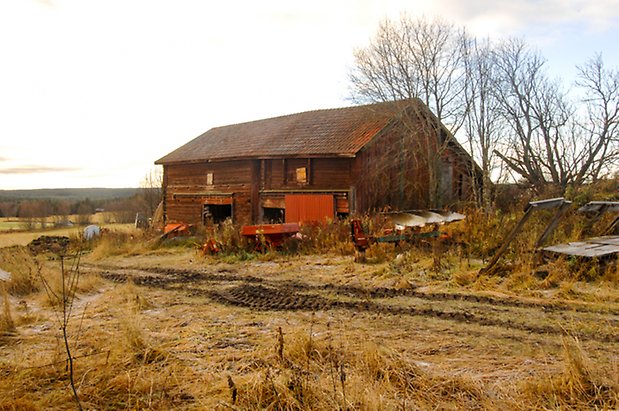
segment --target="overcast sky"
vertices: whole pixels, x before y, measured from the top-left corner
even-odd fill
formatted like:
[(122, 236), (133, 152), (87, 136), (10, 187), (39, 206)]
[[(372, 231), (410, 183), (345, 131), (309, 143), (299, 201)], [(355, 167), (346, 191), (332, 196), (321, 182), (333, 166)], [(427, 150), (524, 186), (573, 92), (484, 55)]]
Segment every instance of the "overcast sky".
[(577, 65), (601, 51), (607, 65), (619, 66), (619, 0), (523, 0), (508, 2), (484, 0), (263, 0), (259, 1), (55, 0), (0, 0), (0, 189), (83, 187), (136, 187), (154, 161), (212, 127), (316, 109), (349, 106), (347, 75), (352, 65), (354, 49), (366, 46), (383, 18), (397, 19), (401, 13), (431, 17), (440, 15), (475, 34), (497, 39), (508, 36), (521, 36), (544, 54), (553, 73), (571, 82)]

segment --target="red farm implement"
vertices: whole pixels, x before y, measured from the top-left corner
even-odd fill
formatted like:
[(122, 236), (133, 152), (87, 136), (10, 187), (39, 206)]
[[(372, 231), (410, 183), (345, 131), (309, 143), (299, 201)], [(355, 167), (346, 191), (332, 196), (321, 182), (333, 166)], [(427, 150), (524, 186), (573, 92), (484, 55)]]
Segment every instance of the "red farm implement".
[(166, 225), (165, 225), (163, 233), (160, 239), (168, 239), (176, 237), (184, 237), (188, 236), (193, 235), (194, 231), (194, 226), (190, 224), (182, 223), (171, 223)]
[(261, 249), (264, 247), (281, 247), (287, 239), (297, 234), (300, 228), (298, 223), (285, 223), (281, 224), (266, 224), (242, 226), (241, 231), (242, 236), (254, 242), (257, 249)]

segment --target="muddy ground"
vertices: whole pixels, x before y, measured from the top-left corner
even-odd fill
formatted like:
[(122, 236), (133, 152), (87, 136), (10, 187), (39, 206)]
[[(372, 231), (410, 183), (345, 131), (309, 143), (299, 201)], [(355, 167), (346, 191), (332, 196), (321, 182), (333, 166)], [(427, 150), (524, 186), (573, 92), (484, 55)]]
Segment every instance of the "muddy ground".
[[(514, 389), (529, 379), (542, 380), (564, 372), (566, 366), (565, 351), (567, 345), (577, 345), (592, 368), (603, 370), (606, 376), (619, 368), (619, 295), (615, 288), (593, 284), (572, 285), (573, 298), (561, 298), (555, 290), (511, 291), (505, 287), (454, 284), (449, 275), (434, 280), (413, 270), (391, 272), (388, 264), (357, 264), (348, 256), (318, 256), (276, 257), (269, 260), (231, 261), (198, 257), (193, 251), (180, 254), (124, 256), (82, 261), (80, 268), (84, 280), (94, 283), (88, 290), (79, 291), (75, 306), (72, 332), (75, 337), (76, 372), (85, 404), (92, 408), (233, 409), (227, 377), (255, 386), (256, 373), (269, 376), (278, 366), (271, 366), (281, 335), (285, 353), (301, 335), (344, 352), (342, 364), (357, 369), (355, 357), (367, 355), (368, 346), (387, 348), (431, 376), (472, 380), (482, 393), (468, 400), (449, 400), (445, 408), (476, 404), (476, 408), (491, 409), (499, 404), (519, 404)], [(63, 360), (52, 310), (42, 301), (14, 302), (16, 317), (28, 315), (32, 318), (18, 327), (18, 343), (0, 347), (4, 357), (2, 369), (19, 374), (32, 367), (55, 363), (50, 358)], [(385, 394), (382, 400), (366, 400), (364, 396), (381, 396), (370, 391), (349, 396), (350, 409), (389, 409), (400, 401), (403, 394)], [(15, 385), (7, 380), (0, 390), (8, 398), (26, 398), (40, 408), (41, 391)], [(151, 352), (165, 352), (165, 364), (148, 360), (154, 354), (127, 356), (136, 327)], [(62, 394), (49, 389), (50, 401), (71, 402), (60, 365), (53, 380)], [(140, 394), (135, 381), (151, 381)], [(115, 386), (123, 374), (122, 389)], [(129, 333), (125, 322), (133, 324)], [(106, 373), (119, 373), (113, 379)], [(490, 405), (481, 405), (481, 397)]]
[[(301, 271), (306, 265), (287, 270), (285, 266), (283, 278), (278, 278), (277, 263), (266, 269), (259, 263), (254, 267), (249, 266), (244, 269), (227, 268), (179, 269), (162, 267), (125, 269), (101, 265), (89, 265), (88, 269), (113, 282), (132, 282), (137, 285), (180, 292), (192, 297), (205, 298), (208, 302), (260, 311), (300, 311), (311, 312), (335, 310), (353, 313), (363, 313), (407, 317), (419, 317), (498, 328), (508, 331), (522, 331), (538, 337), (569, 335), (581, 339), (613, 344), (619, 343), (619, 307), (608, 305), (603, 307), (572, 302), (557, 301), (547, 302), (510, 296), (494, 296), (456, 292), (442, 292), (422, 291), (410, 284), (406, 288), (353, 286), (329, 282), (318, 284), (302, 280), (307, 275)], [(334, 266), (317, 264), (313, 269), (330, 271)], [(245, 271), (256, 271), (252, 275)]]

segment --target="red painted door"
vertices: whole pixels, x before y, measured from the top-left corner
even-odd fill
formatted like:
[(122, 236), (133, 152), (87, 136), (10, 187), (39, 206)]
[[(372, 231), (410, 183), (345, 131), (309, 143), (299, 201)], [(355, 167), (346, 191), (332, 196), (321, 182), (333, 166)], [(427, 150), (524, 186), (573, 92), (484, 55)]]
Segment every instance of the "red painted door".
[(333, 219), (335, 215), (334, 196), (326, 194), (290, 194), (285, 196), (285, 219), (286, 223), (299, 222), (322, 222), (326, 219)]

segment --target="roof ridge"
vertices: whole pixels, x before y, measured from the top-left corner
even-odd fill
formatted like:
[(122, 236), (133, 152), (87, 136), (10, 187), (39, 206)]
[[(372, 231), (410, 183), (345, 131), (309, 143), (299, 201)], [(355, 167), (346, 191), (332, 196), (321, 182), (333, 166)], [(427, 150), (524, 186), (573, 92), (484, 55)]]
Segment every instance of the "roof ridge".
[(155, 162), (159, 164), (177, 162), (252, 157), (322, 156), (326, 155), (345, 156), (353, 156), (387, 125), (393, 118), (394, 113), (392, 107), (399, 111), (399, 101), (394, 102), (382, 102), (342, 107), (312, 110), (215, 127), (210, 129)]

